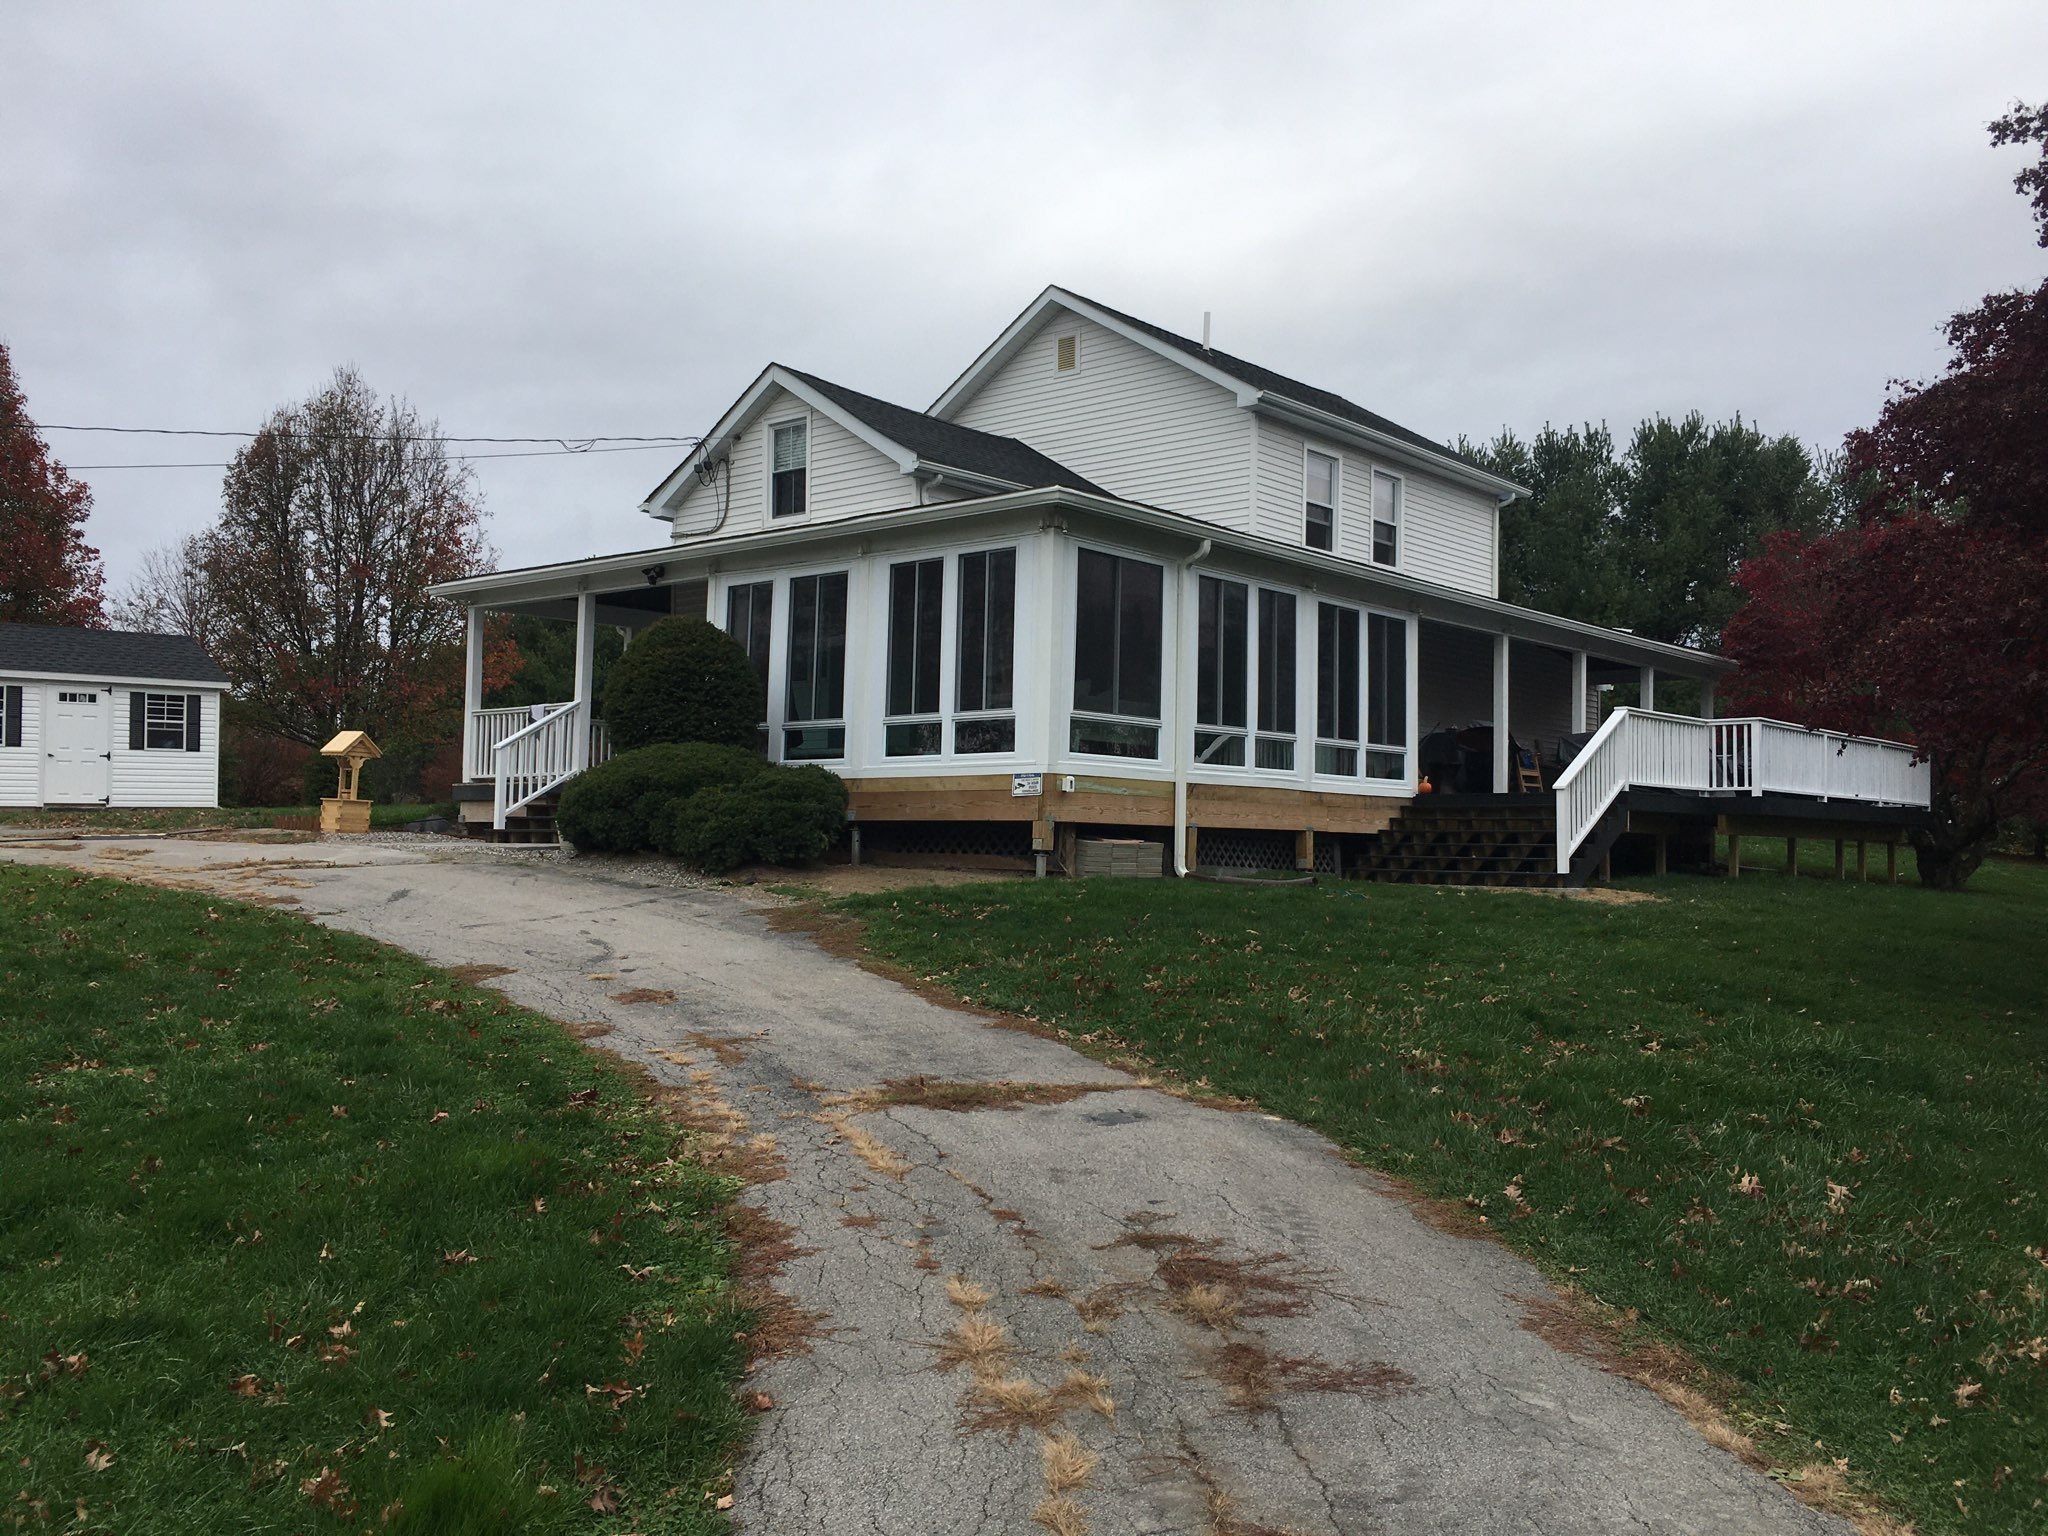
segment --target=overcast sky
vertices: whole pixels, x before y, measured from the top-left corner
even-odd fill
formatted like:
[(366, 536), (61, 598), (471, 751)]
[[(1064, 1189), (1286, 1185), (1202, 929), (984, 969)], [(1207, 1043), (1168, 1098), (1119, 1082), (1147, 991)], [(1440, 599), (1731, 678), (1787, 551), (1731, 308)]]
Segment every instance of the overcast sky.
[[(699, 434), (771, 359), (922, 408), (1050, 281), (1187, 333), (1213, 310), (1217, 345), (1329, 388), (1437, 438), (1698, 409), (1831, 446), (1878, 411), (1887, 379), (1939, 370), (1941, 320), (1989, 291), (2038, 281), (2047, 262), (2010, 182), (2023, 154), (1989, 149), (1983, 125), (2014, 100), (2048, 97), (2048, 6), (2038, 4), (1656, 6), (1160, 4), (743, 5), (210, 5), (13, 3), (0, 16), (0, 327), (37, 420), (58, 423), (249, 429), (348, 362), (458, 435)], [(659, 451), (477, 463), (503, 564), (643, 547), (665, 532), (634, 509), (678, 455)], [(118, 588), (144, 549), (206, 524), (218, 502), (218, 469), (91, 469), (94, 539)], [(47, 434), (73, 466), (225, 459), (217, 441)]]

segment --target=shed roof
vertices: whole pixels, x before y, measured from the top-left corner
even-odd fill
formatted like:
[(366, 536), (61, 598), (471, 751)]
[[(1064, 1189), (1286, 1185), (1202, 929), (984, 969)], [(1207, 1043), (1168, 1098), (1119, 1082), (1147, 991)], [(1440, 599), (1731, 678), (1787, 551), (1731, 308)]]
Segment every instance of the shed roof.
[(93, 679), (167, 681), (226, 687), (231, 680), (196, 641), (186, 636), (0, 622), (0, 673), (50, 674)]

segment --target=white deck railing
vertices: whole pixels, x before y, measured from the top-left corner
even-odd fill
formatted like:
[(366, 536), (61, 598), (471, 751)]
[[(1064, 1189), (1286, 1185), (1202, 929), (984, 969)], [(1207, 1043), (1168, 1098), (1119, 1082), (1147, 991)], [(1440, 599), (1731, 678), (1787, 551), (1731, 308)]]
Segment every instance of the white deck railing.
[(1568, 874), (1574, 853), (1624, 791), (1636, 786), (1714, 794), (1785, 794), (1924, 808), (1929, 804), (1930, 766), (1907, 744), (1806, 728), (1763, 718), (1707, 720), (1625, 708), (1616, 710), (1556, 781), (1557, 870)]
[(493, 827), (503, 830), (509, 817), (588, 767), (607, 761), (611, 754), (608, 734), (601, 720), (586, 721), (587, 705), (576, 703), (543, 706), (549, 712), (534, 720), (530, 710), (478, 712), (477, 733), (484, 731), (484, 716), (523, 712), (529, 723), (498, 738), (490, 753), (491, 768), (486, 776), (494, 782)]
[(489, 780), (494, 776), (495, 750), (505, 739), (535, 723), (536, 719), (567, 707), (565, 702), (539, 705), (539, 715), (533, 705), (479, 710), (471, 713), (472, 727), (469, 738), (469, 760), (465, 765), (465, 778), (474, 782)]

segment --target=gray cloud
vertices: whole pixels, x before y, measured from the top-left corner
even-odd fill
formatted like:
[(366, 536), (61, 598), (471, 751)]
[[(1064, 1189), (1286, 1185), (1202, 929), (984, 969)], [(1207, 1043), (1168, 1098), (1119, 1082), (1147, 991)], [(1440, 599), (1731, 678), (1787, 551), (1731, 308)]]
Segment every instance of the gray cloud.
[[(1723, 6), (1702, 18), (1661, 7), (1143, 5), (702, 8), (357, 5), (321, 14), (268, 5), (15, 8), (0, 33), (0, 324), (37, 414), (48, 420), (248, 428), (349, 361), (459, 434), (700, 432), (771, 357), (922, 406), (1048, 281), (1185, 330), (1215, 310), (1218, 344), (1335, 389), (1436, 436), (1702, 408), (1829, 445), (1876, 413), (1887, 380), (1940, 367), (1940, 320), (1989, 290), (2038, 280), (2043, 265), (2010, 180), (2018, 155), (1988, 149), (1982, 125), (2016, 96), (2039, 95), (2048, 19), (2038, 6)], [(652, 453), (478, 463), (496, 542), (510, 564), (630, 547), (658, 533), (633, 508), (667, 464)], [(217, 471), (93, 471), (94, 534), (118, 583), (145, 548), (206, 522), (218, 498)], [(73, 464), (226, 457), (186, 440), (83, 438), (52, 436)]]

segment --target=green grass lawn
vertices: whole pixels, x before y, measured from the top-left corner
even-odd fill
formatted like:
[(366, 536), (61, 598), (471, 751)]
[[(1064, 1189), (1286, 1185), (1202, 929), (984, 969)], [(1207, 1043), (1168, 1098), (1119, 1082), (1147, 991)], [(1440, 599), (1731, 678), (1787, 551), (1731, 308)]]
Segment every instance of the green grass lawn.
[(735, 1186), (678, 1155), (678, 1132), (613, 1068), (554, 1023), (391, 949), (286, 915), (196, 896), (0, 864), (0, 1525), (111, 1531), (710, 1531), (724, 1528), (715, 1504), (744, 1421), (732, 1391), (744, 1352), (722, 1212)]
[[(0, 810), (0, 829), (15, 828), (153, 832), (217, 827), (268, 828), (277, 817), (318, 817), (319, 805), (308, 806), (203, 808), (115, 808), (59, 810), (25, 809)], [(373, 829), (399, 829), (406, 823), (438, 815), (453, 817), (452, 804), (395, 804), (373, 803), (370, 815)]]
[(1320, 1129), (1367, 1162), (1470, 1206), (1506, 1241), (1604, 1301), (1627, 1309), (1733, 1382), (1740, 1419), (1785, 1462), (1847, 1457), (1851, 1480), (1935, 1530), (2039, 1532), (2048, 1519), (2048, 1099), (2048, 870), (1992, 863), (1959, 895), (1766, 874), (1631, 882), (1660, 899), (1619, 906), (1520, 894), (1349, 884), (1276, 889), (1110, 880), (934, 890), (844, 899), (875, 952), (976, 1001), (1055, 1024), (1098, 1055), (1130, 1056)]

